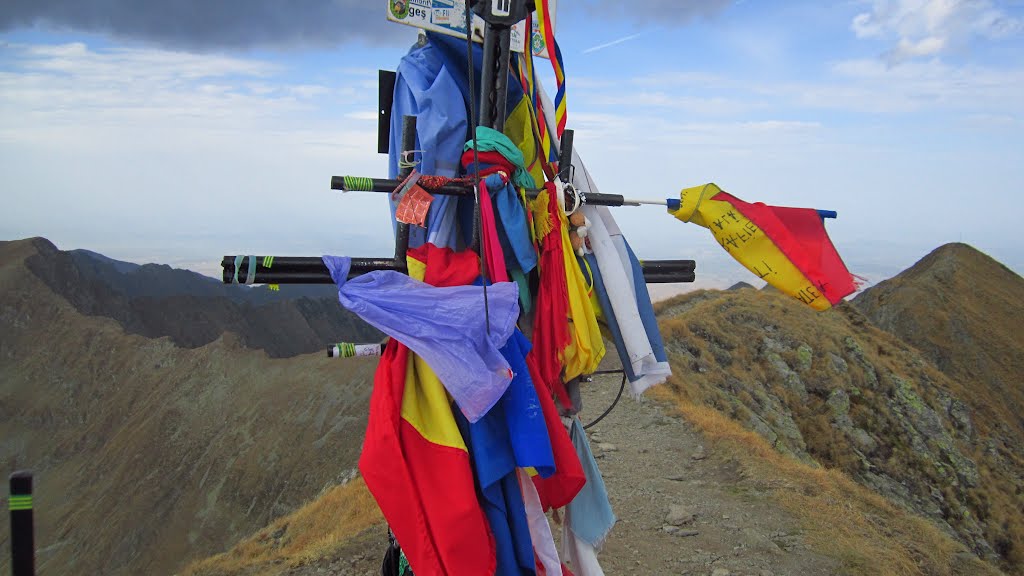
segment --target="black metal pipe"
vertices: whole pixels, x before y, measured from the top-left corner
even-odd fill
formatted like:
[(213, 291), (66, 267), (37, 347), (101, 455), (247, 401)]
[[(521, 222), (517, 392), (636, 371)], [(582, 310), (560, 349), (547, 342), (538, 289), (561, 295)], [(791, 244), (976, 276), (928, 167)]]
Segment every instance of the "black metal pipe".
[[(393, 179), (359, 178), (363, 183), (367, 184), (370, 189), (350, 189), (354, 191), (384, 193), (391, 193), (401, 184), (400, 180)], [(474, 193), (472, 184), (465, 182), (451, 182), (436, 189), (428, 190), (433, 194), (473, 197)], [(586, 204), (590, 205), (613, 206), (611, 207), (627, 205), (623, 196), (615, 194), (587, 193), (586, 198)], [(331, 190), (351, 191), (345, 183), (348, 177), (351, 183), (353, 177), (332, 176), (331, 183)], [(525, 190), (528, 197), (535, 198), (543, 189), (529, 189)]]
[(511, 29), (507, 27), (497, 28), (498, 42), (497, 62), (495, 62), (494, 95), (495, 100), (494, 104), (496, 117), (492, 120), (492, 128), (503, 133), (507, 107), (507, 88), (510, 66), (510, 59)]
[[(355, 178), (342, 176), (332, 176), (331, 181), (331, 190), (388, 193), (392, 192), (401, 184), (401, 180), (393, 179), (363, 178), (357, 178), (370, 184), (372, 188), (368, 190), (360, 189), (349, 189), (345, 184), (346, 178)], [(445, 185), (438, 189), (430, 190), (431, 194), (436, 194), (462, 196), (471, 196), (473, 192), (471, 184), (456, 182)]]
[[(485, 29), (483, 45), (481, 88), (479, 99), (479, 112), (478, 124), (489, 127), (495, 115), (493, 104), (494, 92), (493, 88), (494, 76), (494, 68), (493, 63), (497, 49), (497, 36), (493, 31), (495, 27), (491, 24), (485, 24)], [(470, 86), (471, 90), (476, 87)]]
[[(405, 160), (407, 166), (400, 169), (399, 179), (403, 180), (411, 173), (414, 153), (412, 152), (416, 147), (416, 116), (404, 115), (402, 121), (402, 129), (401, 142), (402, 156), (401, 160)], [(395, 253), (395, 260), (404, 266), (406, 262), (406, 254), (408, 249), (410, 232), (409, 223), (397, 222)]]
[(378, 70), (378, 153), (383, 154), (388, 154), (390, 149), (390, 136), (391, 114), (394, 96), (394, 88), (396, 83), (397, 75), (395, 71)]
[[(268, 268), (263, 265), (267, 257), (255, 256), (256, 265), (254, 283), (259, 284), (331, 284), (333, 281), (328, 270), (319, 257), (273, 257), (272, 266)], [(694, 282), (695, 262), (691, 260), (650, 260), (642, 262), (645, 280), (650, 283)], [(390, 259), (353, 258), (349, 278), (376, 270), (394, 270), (404, 272), (408, 271)], [(222, 279), (225, 284), (233, 283), (235, 268), (235, 256), (224, 256), (222, 262), (223, 272)], [(248, 274), (249, 257), (245, 257), (239, 266), (238, 277), (244, 281)]]
[[(320, 257), (272, 257), (269, 267), (265, 265), (269, 257), (255, 256), (255, 283), (268, 284), (304, 284), (333, 283), (328, 270)], [(383, 258), (353, 258), (349, 274), (350, 278), (375, 270), (392, 270), (407, 273), (407, 266), (393, 259)], [(222, 281), (226, 284), (234, 283), (235, 271), (235, 256), (225, 256), (222, 261)], [(247, 255), (238, 266), (239, 283), (244, 283), (249, 271), (250, 259)], [(278, 281), (279, 277), (285, 280)]]
[(644, 278), (647, 284), (667, 283), (689, 283), (695, 281), (695, 272), (678, 271), (655, 273), (647, 273), (645, 269)]
[(642, 262), (642, 266), (645, 272), (659, 273), (664, 272), (687, 271), (694, 271), (696, 263), (694, 260), (649, 260)]
[(34, 576), (34, 562), (35, 558), (33, 509), (32, 494), (32, 473), (28, 471), (17, 471), (9, 476), (9, 497), (12, 568), (12, 576)]

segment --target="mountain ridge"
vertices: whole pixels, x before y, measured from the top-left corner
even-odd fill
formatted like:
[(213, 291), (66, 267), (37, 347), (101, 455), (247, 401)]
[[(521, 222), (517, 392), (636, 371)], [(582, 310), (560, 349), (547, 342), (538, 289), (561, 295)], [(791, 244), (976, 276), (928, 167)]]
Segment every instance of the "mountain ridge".
[[(939, 248), (908, 271), (827, 312), (816, 315), (775, 291), (691, 294), (659, 304), (662, 330), (675, 372), (669, 387), (677, 397), (716, 408), (763, 436), (781, 452), (841, 470), (895, 502), (930, 519), (971, 546), (982, 557), (1016, 571), (1024, 569), (1024, 496), (1024, 464), (1017, 432), (1020, 422), (1014, 398), (1003, 395), (1004, 385), (941, 369), (945, 366), (964, 367), (997, 348), (982, 335), (976, 343), (971, 340), (978, 326), (1021, 322), (1020, 302), (1024, 301), (1024, 286), (1012, 272), (1000, 281), (976, 285), (967, 298), (961, 282), (963, 275), (989, 279), (1009, 270), (969, 247), (954, 245)], [(929, 349), (901, 336), (898, 326), (875, 325), (870, 308), (863, 305), (882, 294), (911, 303), (935, 301), (921, 306), (900, 306), (889, 301), (887, 310), (931, 336), (958, 324), (970, 327), (969, 337)], [(1002, 347), (1019, 360), (1021, 331)], [(907, 277), (930, 279), (923, 285), (908, 284)], [(1021, 373), (1012, 368), (999, 374), (1016, 375), (1018, 384)]]
[(334, 286), (284, 286), (278, 293), (263, 287), (225, 285), (213, 279), (188, 270), (175, 269), (163, 264), (130, 265), (87, 251), (61, 251), (44, 237), (25, 240), (36, 252), (26, 257), (26, 266), (52, 290), (73, 304), (82, 314), (113, 318), (129, 332), (153, 338), (168, 336), (178, 345), (192, 349), (212, 342), (226, 332), (236, 333), (246, 346), (267, 351), (271, 357), (282, 358), (324, 350), (328, 344), (341, 341), (376, 342), (382, 340), (382, 334), (339, 305)]

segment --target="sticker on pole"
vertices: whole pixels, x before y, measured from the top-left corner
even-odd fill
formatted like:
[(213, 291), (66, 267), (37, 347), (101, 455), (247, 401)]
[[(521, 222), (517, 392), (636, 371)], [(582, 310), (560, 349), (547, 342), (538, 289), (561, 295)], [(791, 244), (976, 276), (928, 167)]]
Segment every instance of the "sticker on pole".
[[(465, 5), (464, 0), (387, 0), (387, 20), (430, 31), (442, 33), (462, 38), (466, 38)], [(548, 57), (546, 47), (539, 31), (536, 15), (534, 15), (529, 44), (535, 56)], [(525, 20), (511, 27), (510, 45), (513, 51), (522, 52), (527, 42), (525, 31)], [(472, 17), (472, 36), (475, 42), (482, 42), (484, 33), (484, 21), (474, 13)], [(556, 0), (549, 1), (553, 21), (556, 8)]]

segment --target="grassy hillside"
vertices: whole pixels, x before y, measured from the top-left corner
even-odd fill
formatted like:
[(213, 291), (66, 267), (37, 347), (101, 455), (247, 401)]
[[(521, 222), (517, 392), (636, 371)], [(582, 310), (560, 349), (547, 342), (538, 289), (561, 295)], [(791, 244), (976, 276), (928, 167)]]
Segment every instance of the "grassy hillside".
[(754, 479), (755, 490), (767, 492), (779, 505), (798, 519), (804, 528), (809, 544), (817, 551), (838, 560), (843, 574), (861, 576), (906, 575), (949, 576), (998, 575), (1000, 570), (978, 558), (952, 537), (934, 525), (859, 484), (837, 468), (827, 469), (801, 462), (780, 453), (762, 436), (749, 430), (719, 410), (684, 399), (669, 388), (656, 388), (652, 392), (655, 397), (674, 404), (681, 415), (694, 425), (715, 447), (726, 452), (738, 464), (740, 477)]
[(978, 416), (997, 413), (998, 398), (979, 394), (972, 382), (948, 378), (916, 350), (874, 326), (849, 304), (819, 314), (777, 293), (743, 290), (731, 292), (697, 292), (659, 304), (662, 331), (675, 372), (666, 389), (673, 398), (687, 405), (710, 408), (764, 437), (776, 450), (809, 464), (840, 470), (898, 505), (930, 519), (941, 529), (963, 541), (979, 556), (1013, 571), (1024, 570), (1021, 462), (994, 450), (993, 432), (1002, 426)]
[[(84, 316), (26, 269), (24, 260), (39, 253), (32, 242), (0, 243), (0, 465), (5, 471), (31, 467), (36, 473), (36, 539), (40, 574), (169, 574), (193, 558), (209, 556), (304, 503), (351, 473), (359, 453), (375, 362), (371, 360), (333, 361), (321, 354), (282, 360), (246, 348), (230, 334), (196, 350), (179, 348), (167, 338), (151, 339), (129, 334), (112, 319)], [(0, 547), (9, 540), (7, 523), (0, 527)], [(0, 558), (0, 571), (8, 557)]]
[(270, 576), (300, 566), (328, 558), (344, 558), (343, 551), (358, 534), (372, 527), (377, 527), (376, 540), (381, 557), (387, 540), (379, 537), (384, 519), (361, 477), (352, 482), (333, 487), (313, 502), (278, 520), (235, 545), (231, 550), (191, 564), (182, 572), (182, 576), (228, 576), (242, 574), (253, 576)]

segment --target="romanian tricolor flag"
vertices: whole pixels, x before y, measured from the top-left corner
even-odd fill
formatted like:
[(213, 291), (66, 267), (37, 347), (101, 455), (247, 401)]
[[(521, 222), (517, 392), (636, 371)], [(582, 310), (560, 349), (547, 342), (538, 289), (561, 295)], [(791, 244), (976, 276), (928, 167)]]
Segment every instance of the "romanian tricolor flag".
[(714, 183), (681, 190), (679, 209), (669, 211), (680, 221), (692, 222), (709, 229), (722, 247), (749, 270), (779, 290), (818, 310), (829, 308), (857, 289), (853, 276), (847, 269), (825, 231), (822, 219), (816, 210), (769, 206), (762, 203), (749, 204), (723, 191)]
[[(426, 363), (393, 338), (387, 346), (376, 373), (366, 436), (359, 464), (360, 471), (415, 572), (419, 574), (493, 574), (496, 567), (495, 543), (486, 517), (478, 499), (468, 450), (454, 417), (450, 401), (442, 383)], [(428, 269), (423, 255), (434, 246), (426, 245), (421, 249), (410, 251), (408, 262), (411, 276), (436, 286), (465, 284), (466, 277), (454, 275), (454, 268), (441, 261), (431, 261)]]
[(537, 8), (539, 32), (547, 48), (549, 59), (552, 65), (557, 85), (556, 97), (554, 102), (557, 136), (561, 140), (566, 124), (566, 100), (564, 63), (561, 52), (554, 35), (554, 28), (549, 4), (549, 0), (539, 0)]

